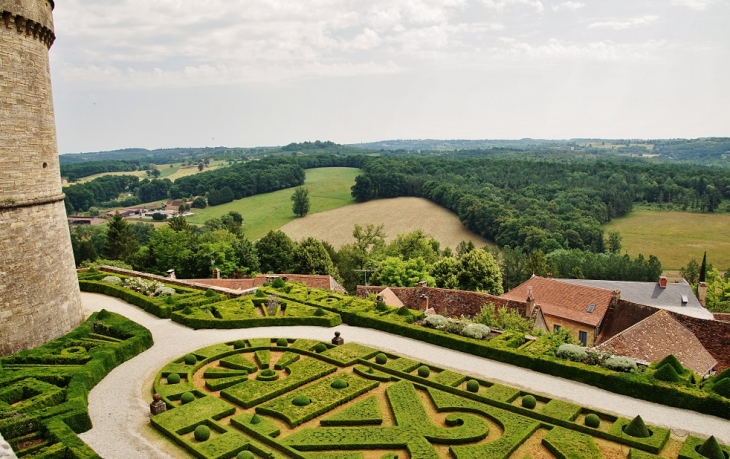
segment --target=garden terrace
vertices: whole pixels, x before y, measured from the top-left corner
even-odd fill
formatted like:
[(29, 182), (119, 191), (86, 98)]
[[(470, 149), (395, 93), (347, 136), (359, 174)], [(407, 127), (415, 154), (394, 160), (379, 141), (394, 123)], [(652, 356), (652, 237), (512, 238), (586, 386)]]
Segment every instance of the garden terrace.
[[(256, 458), (337, 458), (393, 457), (404, 454), (414, 459), (458, 458), (523, 458), (526, 453), (536, 457), (610, 458), (619, 450), (632, 457), (701, 458), (695, 451), (706, 441), (692, 436), (685, 440), (670, 436), (670, 430), (650, 425), (645, 427), (641, 419), (626, 419), (540, 394), (529, 392), (461, 374), (356, 343), (337, 346), (315, 340), (254, 338), (209, 346), (179, 357), (160, 369), (151, 388), (168, 404), (168, 411), (152, 418), (152, 425), (194, 457), (230, 459), (247, 450)], [(231, 368), (231, 361), (246, 369), (226, 389), (211, 388), (208, 383), (223, 378)], [(194, 433), (205, 425), (211, 436), (201, 440)], [(277, 378), (262, 377), (280, 362)], [(632, 435), (639, 424), (645, 434)], [(282, 360), (288, 354), (296, 354), (301, 358)]]

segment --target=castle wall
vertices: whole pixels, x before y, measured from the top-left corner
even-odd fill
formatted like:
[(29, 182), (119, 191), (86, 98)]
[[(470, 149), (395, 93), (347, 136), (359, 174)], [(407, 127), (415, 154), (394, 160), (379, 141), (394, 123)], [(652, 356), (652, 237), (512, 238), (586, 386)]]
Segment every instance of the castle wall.
[(50, 78), (48, 50), (55, 39), (52, 20), (52, 3), (48, 0), (0, 0), (0, 299), (0, 356), (40, 345), (73, 329), (84, 320), (62, 194)]

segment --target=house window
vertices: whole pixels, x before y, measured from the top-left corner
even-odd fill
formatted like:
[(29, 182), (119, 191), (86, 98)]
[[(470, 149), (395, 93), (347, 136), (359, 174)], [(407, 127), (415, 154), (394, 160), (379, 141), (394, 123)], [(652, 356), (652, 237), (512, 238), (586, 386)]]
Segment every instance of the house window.
[(561, 326), (556, 324), (555, 324), (553, 328), (554, 333), (555, 332), (558, 332), (561, 328)]
[(579, 340), (582, 344), (583, 346), (587, 346), (587, 332), (583, 331), (579, 331)]

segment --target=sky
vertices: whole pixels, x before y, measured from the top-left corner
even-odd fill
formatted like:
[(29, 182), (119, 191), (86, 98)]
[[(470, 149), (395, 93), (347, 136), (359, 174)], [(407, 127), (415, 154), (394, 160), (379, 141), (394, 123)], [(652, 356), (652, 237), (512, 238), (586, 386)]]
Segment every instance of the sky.
[(50, 52), (59, 152), (64, 153), (119, 149), (221, 146), (238, 147), (269, 146), (316, 140), (353, 143), (392, 139), (646, 138), (730, 136), (730, 0), (197, 0), (59, 0), (54, 11), (56, 40)]

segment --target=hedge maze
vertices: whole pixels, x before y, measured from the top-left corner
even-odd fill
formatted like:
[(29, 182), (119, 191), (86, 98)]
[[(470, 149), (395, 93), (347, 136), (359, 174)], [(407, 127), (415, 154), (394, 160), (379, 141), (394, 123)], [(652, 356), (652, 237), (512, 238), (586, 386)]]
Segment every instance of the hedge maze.
[(682, 458), (725, 457), (730, 449), (710, 440), (689, 437), (684, 443), (664, 428), (644, 425), (642, 418), (624, 419), (538, 394), (531, 394), (486, 380), (478, 379), (354, 343), (336, 346), (312, 340), (286, 340), (281, 338), (241, 340), (207, 347), (174, 360), (160, 370), (152, 388), (168, 404), (168, 411), (151, 418), (151, 424), (193, 456), (202, 459), (282, 458), (306, 459), (435, 458), (480, 459), (539, 457), (576, 458)]

